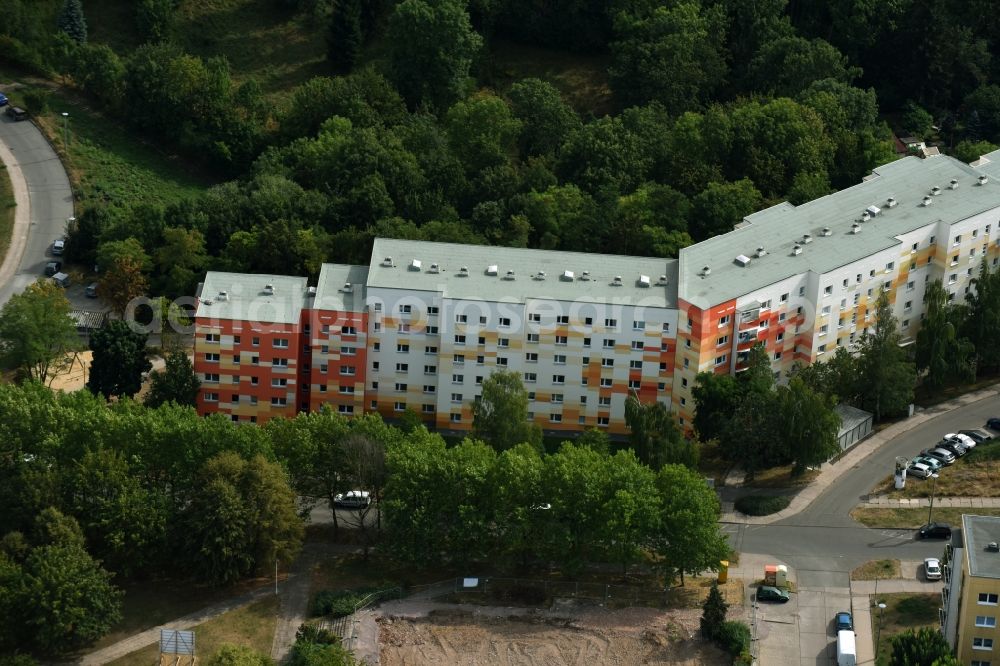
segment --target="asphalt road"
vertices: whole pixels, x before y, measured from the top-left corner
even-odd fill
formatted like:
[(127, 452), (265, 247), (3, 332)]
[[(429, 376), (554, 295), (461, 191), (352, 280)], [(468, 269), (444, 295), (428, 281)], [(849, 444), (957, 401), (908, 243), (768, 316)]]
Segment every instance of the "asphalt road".
[(73, 196), (68, 177), (58, 157), (37, 128), (29, 121), (14, 122), (4, 114), (0, 114), (0, 139), (8, 148), (20, 166), (27, 186), (30, 204), (30, 224), (23, 254), (13, 277), (0, 283), (0, 305), (5, 304), (12, 294), (21, 292), (30, 283), (43, 276), (45, 262), (52, 260), (48, 255), (52, 241), (65, 235), (65, 220), (73, 215)]
[[(742, 552), (770, 555), (785, 562), (796, 571), (799, 585), (814, 587), (845, 587), (849, 585), (849, 572), (863, 562), (874, 559), (892, 558), (915, 560), (942, 555), (943, 541), (918, 541), (912, 530), (868, 529), (854, 521), (848, 514), (878, 482), (893, 472), (895, 457), (901, 456), (911, 457), (940, 440), (942, 435), (962, 429), (981, 427), (989, 416), (1000, 416), (1000, 399), (993, 397), (949, 411), (931, 407), (930, 412), (941, 411), (940, 415), (887, 443), (834, 483), (802, 512), (795, 516), (769, 525), (725, 525), (735, 548)], [(911, 479), (907, 483), (919, 483), (923, 481)]]

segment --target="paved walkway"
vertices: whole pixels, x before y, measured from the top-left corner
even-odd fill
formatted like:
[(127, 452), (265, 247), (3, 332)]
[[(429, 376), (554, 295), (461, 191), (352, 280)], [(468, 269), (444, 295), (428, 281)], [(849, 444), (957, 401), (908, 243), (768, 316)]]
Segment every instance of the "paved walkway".
[(721, 522), (752, 524), (769, 524), (797, 514), (803, 510), (835, 481), (849, 470), (858, 465), (881, 446), (903, 433), (913, 429), (949, 410), (995, 396), (1000, 395), (1000, 387), (995, 386), (968, 393), (929, 409), (919, 411), (909, 418), (889, 426), (871, 436), (851, 449), (837, 461), (823, 464), (816, 479), (794, 496), (789, 506), (781, 512), (766, 516), (747, 516), (735, 510), (732, 502), (723, 502)]
[[(983, 508), (1000, 508), (1000, 497), (951, 497), (941, 498), (934, 498), (934, 507)], [(930, 507), (930, 498), (908, 498), (894, 499), (883, 496), (872, 496), (866, 501), (861, 506), (877, 508), (907, 508)]]
[(321, 544), (307, 543), (289, 573), (288, 578), (280, 587), (280, 607), (272, 643), (271, 658), (277, 663), (282, 663), (288, 656), (295, 641), (296, 633), (307, 617), (312, 573), (321, 556), (323, 548)]

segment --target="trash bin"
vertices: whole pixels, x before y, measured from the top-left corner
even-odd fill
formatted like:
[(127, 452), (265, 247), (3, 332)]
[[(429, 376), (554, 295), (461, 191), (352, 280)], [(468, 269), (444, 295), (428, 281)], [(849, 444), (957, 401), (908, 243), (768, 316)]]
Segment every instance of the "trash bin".
[(729, 561), (725, 560), (721, 560), (717, 579), (719, 584), (725, 584), (728, 579), (728, 573)]

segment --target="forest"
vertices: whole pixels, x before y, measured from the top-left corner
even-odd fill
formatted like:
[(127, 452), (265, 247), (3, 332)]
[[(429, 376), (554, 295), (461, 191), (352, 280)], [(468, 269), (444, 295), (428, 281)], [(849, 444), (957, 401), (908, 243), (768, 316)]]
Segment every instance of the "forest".
[[(189, 294), (206, 268), (316, 275), (323, 261), (366, 263), (374, 236), (664, 256), (728, 229), (744, 215), (782, 200), (800, 203), (856, 183), (875, 166), (896, 158), (892, 132), (932, 140), (962, 159), (974, 159), (1000, 141), (1000, 65), (992, 60), (1000, 25), (982, 0), (905, 0), (879, 5), (858, 0), (794, 1), (687, 0), (674, 2), (586, 0), (544, 3), (447, 0), (443, 1), (255, 0), (255, 9), (303, 19), (296, 24), (326, 45), (319, 74), (277, 95), (252, 77), (236, 77), (225, 52), (196, 55), (184, 49), (192, 40), (180, 26), (191, 3), (176, 0), (36, 2), (1, 0), (0, 51), (8, 62), (73, 85), (104, 112), (224, 180), (201, 195), (168, 205), (140, 204), (109, 195), (89, 198), (69, 234), (67, 258), (108, 271), (127, 256), (131, 274), (162, 296)], [(550, 81), (532, 77), (509, 80), (498, 74), (495, 44), (548, 49), (569, 59), (601, 57), (612, 94), (608, 111), (574, 104)], [(115, 48), (87, 34), (110, 32), (87, 22), (90, 9), (125, 20), (135, 48)]]

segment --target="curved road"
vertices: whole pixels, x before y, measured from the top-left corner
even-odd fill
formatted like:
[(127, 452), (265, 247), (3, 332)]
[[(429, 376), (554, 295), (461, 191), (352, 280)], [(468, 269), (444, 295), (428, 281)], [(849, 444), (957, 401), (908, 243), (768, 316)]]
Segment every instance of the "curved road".
[[(785, 562), (796, 571), (799, 584), (811, 587), (845, 587), (849, 585), (849, 572), (864, 561), (886, 558), (913, 560), (940, 556), (944, 544), (940, 541), (923, 542), (915, 539), (914, 530), (876, 529), (865, 528), (851, 518), (848, 514), (880, 480), (892, 473), (896, 456), (911, 457), (939, 440), (943, 434), (967, 428), (981, 427), (988, 417), (1000, 415), (1000, 398), (993, 396), (955, 409), (929, 408), (928, 413), (941, 412), (938, 416), (888, 442), (831, 485), (804, 510), (795, 516), (767, 525), (726, 525), (725, 529), (737, 551), (768, 555)], [(922, 483), (919, 479), (908, 483)]]
[(0, 153), (13, 182), (17, 203), (15, 227), (7, 259), (0, 268), (0, 307), (15, 293), (20, 293), (27, 285), (43, 276), (44, 264), (50, 260), (47, 254), (53, 240), (65, 234), (65, 220), (73, 215), (73, 197), (68, 177), (58, 157), (40, 131), (29, 121), (14, 122), (3, 113), (0, 117)]

